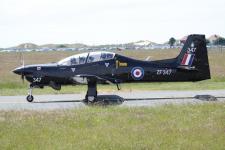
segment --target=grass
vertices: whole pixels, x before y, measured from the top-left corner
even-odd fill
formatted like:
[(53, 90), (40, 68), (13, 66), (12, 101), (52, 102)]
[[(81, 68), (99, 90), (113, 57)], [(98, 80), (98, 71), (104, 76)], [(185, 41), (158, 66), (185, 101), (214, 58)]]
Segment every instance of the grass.
[(182, 149), (205, 149), (222, 150), (225, 146), (225, 103), (203, 103), (205, 104), (191, 105), (169, 105), (153, 107), (141, 107), (137, 108), (119, 107), (89, 107), (73, 110), (59, 110), (43, 112), (31, 111), (13, 111), (9, 112), (5, 111), (0, 111), (0, 149), (86, 149), (114, 149), (118, 150), (133, 149), (165, 149), (169, 150)]
[[(209, 50), (209, 60), (212, 78), (212, 80), (203, 81), (195, 83), (154, 83), (132, 84), (134, 83), (128, 84), (122, 84), (122, 90), (128, 91), (137, 90), (194, 90), (217, 89), (225, 89), (225, 53), (223, 50), (222, 52), (216, 49)], [(19, 54), (17, 53), (0, 53), (0, 59), (1, 63), (0, 68), (0, 95), (23, 95), (27, 93), (28, 83), (23, 84), (19, 76), (12, 73), (12, 70), (20, 65)], [(25, 63), (28, 64), (46, 63), (50, 62), (57, 61), (63, 58), (78, 53), (76, 52), (61, 52), (56, 51), (52, 52), (28, 52), (24, 53)], [(170, 58), (177, 56), (180, 51), (176, 49), (170, 49), (166, 50), (129, 50), (117, 52), (121, 54), (139, 59), (144, 59), (148, 56), (152, 56), (149, 58), (152, 60)], [(45, 90), (35, 89), (33, 94), (47, 94), (70, 93), (75, 93), (86, 92), (86, 86), (70, 86), (66, 87), (64, 86), (60, 92), (52, 90), (51, 88), (46, 88)], [(103, 85), (98, 87), (100, 91), (109, 91), (116, 90), (116, 87), (112, 85), (106, 86)]]

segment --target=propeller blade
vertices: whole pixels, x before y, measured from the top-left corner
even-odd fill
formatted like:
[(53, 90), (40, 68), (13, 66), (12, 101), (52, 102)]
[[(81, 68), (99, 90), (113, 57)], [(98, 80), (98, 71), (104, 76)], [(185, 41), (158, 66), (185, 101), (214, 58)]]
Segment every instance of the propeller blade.
[(21, 77), (23, 84), (24, 82), (24, 75), (25, 77), (24, 73), (24, 69), (25, 65), (23, 52), (21, 50), (20, 53), (20, 62), (23, 67), (23, 72), (21, 73)]
[(21, 77), (23, 84), (24, 82), (24, 74), (22, 74)]
[(22, 61), (22, 66), (24, 67), (25, 66), (24, 59)]

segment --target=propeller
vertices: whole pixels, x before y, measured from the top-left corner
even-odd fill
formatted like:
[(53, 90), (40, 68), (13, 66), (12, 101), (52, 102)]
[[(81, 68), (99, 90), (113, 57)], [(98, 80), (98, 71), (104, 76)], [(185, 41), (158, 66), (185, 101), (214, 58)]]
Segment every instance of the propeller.
[(24, 60), (24, 56), (21, 50), (20, 51), (20, 65), (22, 66), (23, 70), (21, 74), (21, 78), (23, 83), (24, 83), (24, 76), (25, 78), (24, 71), (24, 67), (25, 65)]

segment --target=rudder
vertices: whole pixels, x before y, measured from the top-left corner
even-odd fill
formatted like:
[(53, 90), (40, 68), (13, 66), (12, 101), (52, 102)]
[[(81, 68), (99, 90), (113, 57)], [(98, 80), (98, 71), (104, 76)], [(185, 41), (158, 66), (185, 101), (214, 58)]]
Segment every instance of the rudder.
[(205, 35), (200, 35), (194, 34), (188, 36), (186, 41), (181, 51), (181, 52), (176, 59), (177, 59), (177, 68), (187, 70), (194, 70), (198, 72), (198, 76), (197, 76), (199, 80), (208, 79), (210, 79), (210, 72), (208, 59), (208, 55), (207, 51)]

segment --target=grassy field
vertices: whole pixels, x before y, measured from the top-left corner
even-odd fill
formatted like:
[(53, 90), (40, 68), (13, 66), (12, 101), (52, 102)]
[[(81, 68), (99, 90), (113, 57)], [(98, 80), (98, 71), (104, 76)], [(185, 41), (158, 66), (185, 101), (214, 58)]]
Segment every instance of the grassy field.
[(118, 150), (135, 149), (165, 149), (169, 150), (182, 149), (188, 149), (221, 150), (225, 148), (225, 103), (204, 103), (206, 104), (190, 105), (171, 105), (152, 107), (127, 108), (123, 107), (89, 107), (73, 110), (61, 110), (44, 112), (26, 111), (12, 111), (10, 112), (0, 111), (0, 149), (114, 149)]
[[(213, 89), (225, 89), (225, 51), (221, 52), (222, 51), (214, 49), (209, 51), (209, 60), (212, 78), (211, 80), (194, 83), (158, 83), (130, 84), (126, 84), (122, 85), (122, 90), (126, 90), (130, 91), (135, 90), (184, 90), (192, 89), (196, 90)], [(19, 76), (12, 73), (12, 70), (20, 65), (20, 53), (0, 53), (0, 95), (23, 95), (27, 93), (26, 88), (27, 90), (28, 84), (26, 81), (23, 85)], [(79, 52), (60, 52), (54, 51), (56, 52), (28, 52), (24, 53), (25, 63), (28, 64), (46, 63), (59, 61), (61, 59), (68, 56), (78, 53)], [(130, 50), (119, 52), (120, 54), (140, 59), (144, 59), (149, 56), (151, 60), (170, 58), (177, 56), (180, 51), (176, 49), (170, 49), (166, 50), (142, 50), (138, 51)], [(41, 90), (35, 89), (33, 94), (42, 94), (49, 93), (47, 94), (70, 93), (77, 93), (85, 91), (86, 86), (70, 86), (68, 87), (63, 87), (61, 92), (54, 91), (50, 88), (46, 88), (46, 90)], [(99, 86), (99, 91), (111, 91), (111, 89), (116, 90), (115, 86), (110, 85), (108, 86)]]

